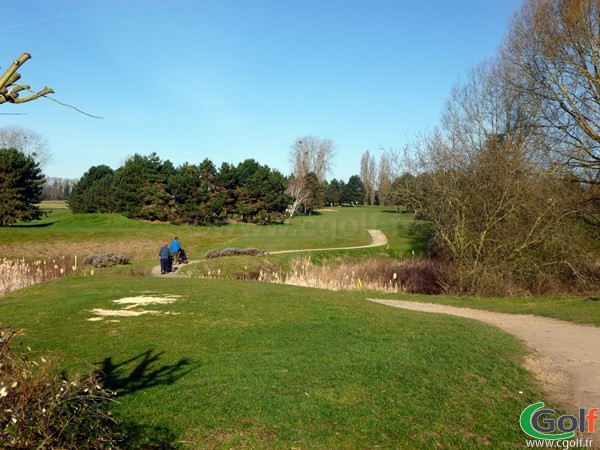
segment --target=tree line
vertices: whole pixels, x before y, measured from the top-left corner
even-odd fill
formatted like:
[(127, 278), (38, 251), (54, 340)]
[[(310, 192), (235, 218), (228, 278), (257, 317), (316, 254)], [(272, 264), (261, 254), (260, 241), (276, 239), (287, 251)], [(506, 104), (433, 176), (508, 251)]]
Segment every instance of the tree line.
[[(311, 157), (302, 165), (307, 172), (302, 177), (293, 175), (286, 177), (277, 171), (250, 158), (236, 165), (224, 163), (218, 168), (207, 158), (199, 164), (186, 163), (176, 168), (169, 160), (163, 160), (155, 153), (147, 156), (136, 154), (115, 170), (106, 165), (93, 166), (77, 181), (69, 179), (44, 177), (41, 165), (49, 159), (44, 139), (29, 129), (0, 129), (0, 144), (13, 144), (21, 148), (8, 148), (0, 150), (0, 199), (2, 203), (2, 226), (39, 219), (45, 214), (37, 205), (44, 199), (66, 200), (74, 213), (119, 213), (134, 219), (193, 225), (221, 225), (231, 219), (260, 224), (279, 223), (299, 212), (307, 214), (324, 205), (358, 205), (364, 198), (364, 186), (357, 174), (346, 181), (334, 179), (328, 182), (324, 178), (329, 169), (333, 153), (312, 158), (310, 152), (302, 151), (303, 157)], [(306, 136), (303, 142), (330, 145), (330, 141)], [(27, 142), (33, 142), (32, 135), (38, 144), (36, 153), (22, 145)]]
[(136, 154), (115, 170), (105, 165), (95, 166), (89, 169), (73, 187), (68, 202), (74, 213), (120, 213), (130, 218), (154, 221), (168, 221), (178, 224), (203, 225), (219, 225), (234, 217), (246, 222), (263, 223), (281, 222), (290, 200), (286, 192), (286, 179), (281, 173), (251, 159), (246, 160), (236, 165), (223, 163), (219, 169), (208, 158), (199, 164), (186, 163), (176, 168), (169, 160), (162, 160), (155, 152), (148, 156)]
[(178, 224), (201, 225), (218, 225), (226, 223), (228, 219), (264, 224), (281, 222), (292, 215), (291, 205), (298, 201), (301, 211), (308, 214), (327, 203), (331, 205), (356, 204), (364, 198), (364, 189), (358, 176), (349, 177), (348, 183), (334, 179), (329, 182), (322, 180), (313, 172), (307, 173), (301, 180), (303, 193), (293, 190), (295, 176), (285, 177), (278, 171), (261, 164), (250, 158), (236, 165), (224, 162), (218, 169), (209, 158), (196, 165), (188, 163), (176, 167), (168, 160), (161, 160), (157, 153), (146, 156), (137, 154), (127, 160), (122, 167), (115, 170), (105, 165), (92, 166), (71, 189), (68, 204), (74, 213), (120, 213), (130, 218), (154, 221), (168, 221)]

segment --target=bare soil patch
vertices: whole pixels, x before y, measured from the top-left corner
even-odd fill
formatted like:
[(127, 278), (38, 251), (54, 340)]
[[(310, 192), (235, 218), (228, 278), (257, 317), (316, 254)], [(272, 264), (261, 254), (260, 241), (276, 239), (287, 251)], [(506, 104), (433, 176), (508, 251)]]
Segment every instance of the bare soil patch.
[(104, 309), (98, 308), (88, 311), (95, 316), (86, 320), (91, 321), (97, 321), (107, 317), (134, 317), (147, 314), (156, 315), (164, 315), (179, 314), (174, 312), (152, 310), (136, 309), (141, 306), (171, 304), (180, 299), (179, 295), (146, 296), (142, 295), (143, 296), (129, 297), (113, 300), (113, 303), (125, 306), (121, 309)]

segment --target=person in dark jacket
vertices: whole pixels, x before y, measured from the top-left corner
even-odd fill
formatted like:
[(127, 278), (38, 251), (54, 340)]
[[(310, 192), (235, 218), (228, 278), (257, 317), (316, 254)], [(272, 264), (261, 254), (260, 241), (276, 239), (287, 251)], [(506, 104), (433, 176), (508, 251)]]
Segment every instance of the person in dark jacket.
[(169, 260), (171, 257), (171, 251), (169, 247), (169, 243), (165, 241), (164, 246), (160, 247), (159, 253), (161, 268), (161, 274), (164, 274), (169, 272)]

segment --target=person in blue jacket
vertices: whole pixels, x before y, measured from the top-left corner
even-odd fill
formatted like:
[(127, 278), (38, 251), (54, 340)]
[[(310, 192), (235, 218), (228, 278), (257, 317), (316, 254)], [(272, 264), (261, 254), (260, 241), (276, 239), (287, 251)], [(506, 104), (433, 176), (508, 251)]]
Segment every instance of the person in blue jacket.
[(174, 237), (170, 244), (170, 249), (172, 253), (174, 259), (178, 264), (182, 262), (183, 258), (183, 250), (181, 245), (179, 241), (178, 242), (178, 237)]
[(169, 243), (165, 241), (164, 246), (160, 247), (159, 253), (161, 268), (161, 274), (165, 274), (169, 272), (169, 260), (171, 257), (171, 251), (169, 247)]
[(182, 248), (180, 242), (178, 241), (178, 237), (174, 237), (174, 238), (169, 245), (170, 249), (172, 253), (177, 255), (181, 249)]

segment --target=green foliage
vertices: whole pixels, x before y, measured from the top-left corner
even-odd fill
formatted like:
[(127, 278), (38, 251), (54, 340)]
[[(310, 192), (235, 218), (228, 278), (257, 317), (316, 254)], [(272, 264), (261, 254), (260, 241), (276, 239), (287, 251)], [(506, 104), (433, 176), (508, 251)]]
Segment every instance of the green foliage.
[(187, 163), (177, 169), (173, 175), (168, 181), (168, 189), (173, 198), (174, 204), (171, 211), (171, 220), (175, 223), (195, 225), (223, 224), (222, 211), (218, 199), (215, 194), (216, 190), (215, 180), (216, 176), (216, 170), (211, 160), (206, 160), (198, 166), (192, 165)]
[(259, 163), (252, 159), (248, 159), (239, 164), (234, 171), (237, 187), (234, 191), (235, 205), (234, 211), (241, 217), (242, 221), (254, 222), (263, 224), (283, 221), (285, 210), (291, 200), (285, 193), (286, 183), (284, 176), (279, 172)]
[(175, 172), (173, 165), (169, 160), (162, 162), (155, 152), (149, 156), (135, 155), (126, 161), (124, 165), (114, 173), (113, 193), (117, 206), (117, 211), (123, 213), (126, 217), (154, 221), (152, 220), (165, 221), (169, 218), (169, 209), (171, 205), (171, 196), (167, 191), (166, 185), (168, 180)]
[(186, 163), (176, 169), (170, 161), (161, 161), (157, 153), (146, 156), (136, 154), (126, 161), (124, 165), (115, 171), (104, 165), (90, 168), (73, 189), (69, 203), (75, 213), (118, 212), (129, 218), (163, 222), (170, 221), (175, 224), (206, 225), (220, 225), (226, 223), (227, 217), (238, 217), (243, 221), (263, 224), (283, 221), (285, 210), (291, 200), (285, 193), (286, 181), (281, 173), (251, 159), (234, 166), (224, 162), (219, 172), (210, 160), (206, 159), (198, 165)]
[(73, 187), (68, 202), (69, 206), (74, 213), (111, 213), (115, 211), (115, 205), (113, 191), (113, 185), (114, 171), (109, 167), (105, 165), (99, 165), (90, 168)]
[(35, 205), (43, 200), (43, 185), (45, 180), (38, 163), (31, 157), (15, 149), (0, 149), (0, 226), (8, 226), (18, 221), (28, 222), (39, 219), (48, 214)]
[[(191, 448), (370, 448), (423, 448), (514, 447), (524, 441), (515, 416), (541, 394), (521, 364), (522, 347), (516, 338), (486, 325), (448, 316), (419, 314), (366, 302), (363, 293), (339, 292), (229, 280), (166, 279), (112, 275), (64, 279), (46, 286), (12, 294), (0, 303), (0, 317), (28, 330), (26, 344), (62, 355), (64, 369), (73, 373), (91, 362), (103, 369), (109, 386), (120, 393), (113, 409), (115, 416), (147, 427), (147, 443), (161, 439), (153, 429), (167, 428), (175, 441), (184, 442)], [(92, 309), (121, 310), (115, 299), (149, 294), (153, 296), (180, 296), (174, 303), (132, 309), (150, 309), (163, 313), (88, 322)]]
[(356, 205), (358, 204), (362, 204), (362, 202), (365, 197), (365, 189), (364, 185), (362, 181), (358, 175), (354, 175), (349, 178), (348, 182), (342, 191), (342, 202)]
[(314, 210), (323, 206), (325, 190), (323, 183), (322, 183), (314, 172), (308, 172), (304, 177), (304, 183), (309, 194), (306, 199), (304, 203), (304, 208), (306, 213), (310, 215)]
[(325, 185), (324, 197), (324, 201), (327, 205), (331, 206), (342, 205), (343, 190), (345, 189), (345, 182), (342, 180), (338, 180), (334, 178), (330, 182)]

